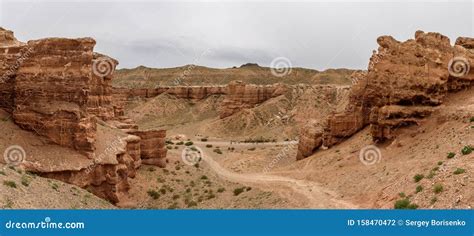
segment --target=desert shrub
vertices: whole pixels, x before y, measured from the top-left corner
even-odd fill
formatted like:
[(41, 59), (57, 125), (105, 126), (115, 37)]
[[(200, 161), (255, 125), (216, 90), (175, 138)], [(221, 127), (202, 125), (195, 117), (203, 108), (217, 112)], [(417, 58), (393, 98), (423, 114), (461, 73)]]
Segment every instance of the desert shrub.
[(58, 191), (59, 187), (60, 186), (56, 183), (52, 183), (51, 188), (57, 191)]
[(217, 192), (220, 193), (224, 192), (225, 190), (226, 189), (222, 187), (218, 189)]
[(28, 176), (24, 175), (23, 175), (21, 179), (21, 184), (26, 187), (28, 187), (30, 183), (31, 180)]
[(424, 188), (420, 185), (419, 185), (416, 187), (416, 191), (414, 192), (418, 193), (422, 191), (423, 189)]
[(0, 175), (2, 175), (6, 176), (6, 173), (4, 171), (0, 171)]
[(249, 151), (253, 151), (257, 149), (254, 147), (248, 149)]
[(170, 146), (165, 147), (169, 150), (174, 149), (172, 148), (174, 147)]
[(397, 209), (416, 209), (419, 207), (415, 204), (412, 204), (408, 198), (404, 198), (406, 199), (397, 200), (394, 205), (394, 208)]
[(178, 149), (178, 146), (175, 146), (174, 149)]
[(180, 195), (175, 194), (177, 195), (173, 195), (172, 199), (175, 200), (180, 198)]
[(147, 193), (150, 197), (156, 200), (157, 199), (160, 197), (160, 193), (159, 195), (158, 191), (154, 190), (148, 190)]
[(234, 196), (238, 196), (240, 194), (244, 192), (244, 187), (242, 187), (240, 188), (233, 189), (235, 190), (233, 192)]
[(442, 184), (438, 184), (440, 183), (436, 184), (433, 186), (433, 190), (435, 194), (436, 193), (437, 194), (442, 192), (443, 191), (443, 187)]
[(165, 141), (166, 144), (170, 144), (173, 145), (174, 143), (172, 141), (168, 140)]
[(167, 192), (165, 188), (161, 188), (160, 187), (159, 192), (164, 195), (165, 193), (166, 195), (166, 191)]
[(217, 149), (212, 150), (216, 153), (219, 154), (223, 154), (223, 152), (219, 149), (215, 148)]
[(209, 140), (206, 138), (202, 138), (201, 141), (203, 142), (207, 142)]
[(189, 207), (193, 207), (197, 206), (197, 203), (194, 201), (189, 201), (187, 204), (188, 209)]
[(437, 202), (437, 197), (433, 197), (430, 202), (432, 203), (430, 204), (435, 204), (433, 203)]
[(177, 143), (175, 144), (177, 145), (183, 145), (184, 143), (185, 142), (181, 141)]
[(208, 144), (207, 143), (206, 148), (212, 148), (214, 146), (212, 144)]
[(3, 184), (6, 186), (13, 188), (17, 188), (17, 186), (15, 182), (13, 181), (5, 181), (7, 180), (3, 181)]
[(450, 152), (447, 154), (447, 158), (449, 159), (454, 158), (456, 154), (454, 152)]
[(470, 120), (470, 122), (474, 122), (474, 117), (471, 117)]
[(456, 175), (465, 173), (466, 172), (465, 169), (459, 168), (458, 168), (452, 173)]
[(465, 146), (461, 151), (461, 152), (463, 155), (467, 155), (471, 153), (472, 153), (472, 147), (470, 146)]
[(426, 178), (431, 179), (436, 175), (436, 172), (432, 170), (431, 170), (427, 176), (426, 177)]
[(246, 190), (246, 191), (250, 191), (252, 188), (251, 187), (247, 187)]
[(424, 178), (424, 175), (422, 174), (416, 174), (413, 178), (415, 182), (418, 182)]
[(204, 175), (202, 176), (201, 177), (202, 180), (207, 180), (209, 178), (205, 175)]
[(192, 146), (194, 143), (191, 141), (186, 142), (184, 145), (187, 146)]
[(192, 151), (199, 152), (199, 150), (195, 147), (194, 146), (190, 148)]
[(406, 196), (407, 195), (403, 192), (401, 192), (398, 194), (401, 198), (405, 198)]
[(154, 172), (156, 169), (153, 167), (149, 167), (147, 170), (150, 172)]
[(438, 165), (442, 165), (443, 163), (443, 161), (440, 161), (436, 164)]

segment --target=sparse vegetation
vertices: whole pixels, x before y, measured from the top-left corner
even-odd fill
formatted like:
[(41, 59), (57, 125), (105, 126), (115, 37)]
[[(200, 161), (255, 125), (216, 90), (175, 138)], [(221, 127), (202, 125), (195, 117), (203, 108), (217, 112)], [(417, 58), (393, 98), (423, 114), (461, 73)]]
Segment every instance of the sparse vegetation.
[(212, 148), (214, 146), (212, 144), (208, 144), (207, 143), (206, 148)]
[(6, 176), (6, 173), (4, 171), (0, 171), (0, 175), (2, 175)]
[(154, 190), (148, 190), (147, 193), (149, 196), (156, 200), (157, 199), (160, 197), (160, 193), (159, 195), (158, 191)]
[(465, 169), (459, 168), (458, 168), (452, 173), (456, 175), (462, 174), (466, 172)]
[(405, 198), (406, 196), (407, 195), (403, 192), (401, 192), (398, 194), (401, 198)]
[(435, 204), (433, 203), (437, 202), (437, 197), (435, 197), (431, 198), (431, 202), (430, 200), (431, 204)]
[(442, 192), (443, 191), (443, 187), (442, 184), (438, 184), (440, 183), (436, 184), (433, 186), (433, 190), (435, 194), (436, 193), (437, 194)]
[(59, 187), (60, 186), (56, 183), (52, 183), (51, 186), (51, 188), (57, 191), (58, 191)]
[(403, 198), (405, 199), (398, 200), (395, 202), (394, 207), (396, 209), (416, 209), (419, 207), (415, 204), (411, 203), (409, 199), (407, 198)]
[(456, 154), (454, 152), (450, 152), (447, 154), (447, 158), (449, 159), (454, 158)]
[(184, 145), (184, 143), (185, 142), (181, 141), (177, 143), (175, 144), (177, 145)]
[(3, 180), (3, 184), (6, 186), (13, 188), (17, 188), (17, 186), (15, 182), (13, 181), (9, 181), (5, 180), (4, 182)]
[(200, 179), (205, 180), (209, 179), (208, 178), (207, 176), (203, 175), (203, 177), (202, 175)]
[(238, 196), (240, 194), (244, 192), (244, 187), (242, 187), (234, 189), (233, 194), (235, 195), (233, 196)]
[(30, 183), (31, 180), (30, 177), (29, 177), (25, 175), (23, 175), (21, 179), (21, 184), (26, 187), (28, 187)]
[(222, 187), (218, 189), (217, 192), (220, 193), (224, 192), (225, 190), (226, 189)]
[(184, 145), (187, 146), (192, 146), (194, 143), (191, 141), (186, 142)]
[(461, 149), (461, 153), (464, 155), (467, 155), (471, 153), (472, 153), (472, 149), (474, 149), (470, 146), (464, 146), (462, 150)]
[(415, 193), (418, 193), (422, 191), (423, 189), (424, 188), (420, 185), (419, 184), (416, 188)]
[(415, 182), (417, 182), (421, 181), (424, 177), (424, 175), (422, 174), (416, 174), (413, 178)]
[(437, 165), (442, 165), (443, 163), (443, 161), (438, 161)]
[(223, 154), (223, 152), (219, 149), (217, 148), (212, 151), (218, 154)]

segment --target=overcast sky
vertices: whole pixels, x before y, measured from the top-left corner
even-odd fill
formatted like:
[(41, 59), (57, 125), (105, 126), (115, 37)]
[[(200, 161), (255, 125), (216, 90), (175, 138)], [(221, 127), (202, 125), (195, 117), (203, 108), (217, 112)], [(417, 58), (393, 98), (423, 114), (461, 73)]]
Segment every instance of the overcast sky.
[(254, 62), (268, 67), (275, 57), (287, 57), (293, 66), (318, 69), (335, 68), (355, 68), (366, 69), (372, 50), (377, 49), (376, 38), (381, 35), (391, 35), (400, 40), (405, 40), (413, 37), (416, 30), (433, 31), (440, 32), (450, 37), (453, 44), (457, 36), (473, 36), (473, 5), (472, 1), (437, 3), (410, 3), (406, 2), (390, 3), (365, 2), (361, 3), (287, 2), (256, 2), (246, 1), (220, 2), (155, 2), (149, 1), (140, 3), (123, 1), (119, 2), (76, 2), (72, 3), (35, 1), (17, 2), (0, 0), (0, 26), (14, 31), (17, 38), (22, 41), (47, 37), (94, 37), (97, 41), (96, 51), (109, 55), (119, 60), (121, 68), (130, 68), (142, 65), (150, 67), (173, 67), (188, 64), (196, 64), (220, 68), (236, 66), (249, 62)]

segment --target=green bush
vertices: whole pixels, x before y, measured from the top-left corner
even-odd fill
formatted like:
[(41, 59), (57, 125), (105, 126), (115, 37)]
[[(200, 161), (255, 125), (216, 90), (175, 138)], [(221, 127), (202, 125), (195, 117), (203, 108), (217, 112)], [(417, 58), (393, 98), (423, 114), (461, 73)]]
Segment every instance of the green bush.
[(440, 161), (436, 164), (438, 165), (442, 165), (443, 163), (443, 161)]
[(450, 152), (447, 154), (447, 158), (449, 159), (454, 158), (456, 154), (452, 152)]
[(438, 183), (439, 184), (435, 184), (433, 188), (434, 193), (435, 193), (437, 194), (442, 192), (443, 191), (443, 187), (442, 185)]
[(186, 142), (184, 145), (187, 146), (192, 146), (194, 143), (191, 141)]
[(17, 188), (17, 186), (15, 182), (13, 181), (5, 181), (7, 180), (3, 181), (3, 184), (6, 186), (13, 188)]
[(416, 209), (419, 207), (415, 204), (412, 204), (408, 198), (404, 198), (406, 199), (398, 200), (396, 201), (394, 205), (394, 208), (397, 209)]
[(160, 195), (156, 190), (148, 190), (147, 193), (149, 196), (156, 200), (157, 199), (161, 196)]
[(226, 189), (222, 187), (218, 189), (217, 192), (220, 193), (224, 192), (225, 190)]
[(472, 147), (470, 146), (465, 146), (461, 151), (461, 152), (463, 155), (467, 155), (471, 153), (472, 153)]
[(233, 192), (234, 196), (238, 196), (240, 194), (244, 192), (244, 187), (242, 187), (240, 188), (233, 189), (235, 190)]
[(202, 176), (201, 177), (202, 180), (207, 180), (208, 178), (208, 177), (204, 175)]
[(458, 168), (452, 173), (456, 175), (465, 173), (466, 172), (465, 169), (459, 168)]
[(470, 122), (474, 122), (474, 117), (471, 117), (470, 120)]
[(418, 193), (422, 191), (423, 189), (424, 188), (420, 185), (419, 185), (416, 187), (416, 191), (414, 192)]
[(413, 178), (415, 182), (418, 182), (424, 178), (424, 175), (422, 174), (416, 174)]
[(181, 141), (177, 143), (175, 144), (177, 145), (183, 145), (184, 143), (185, 142)]

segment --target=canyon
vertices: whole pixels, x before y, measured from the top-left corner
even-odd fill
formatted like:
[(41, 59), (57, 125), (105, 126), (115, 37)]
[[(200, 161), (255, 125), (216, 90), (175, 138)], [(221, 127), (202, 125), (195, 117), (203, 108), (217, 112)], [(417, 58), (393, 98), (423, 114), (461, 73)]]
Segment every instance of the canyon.
[[(429, 203), (430, 191), (409, 194), (423, 208), (466, 208), (472, 205), (474, 194), (462, 187), (473, 183), (469, 175), (451, 174), (451, 169), (460, 166), (469, 173), (474, 167), (460, 154), (449, 160), (439, 161), (439, 156), (462, 145), (470, 148), (473, 117), (472, 96), (474, 53), (474, 39), (460, 36), (452, 46), (449, 38), (438, 33), (415, 32), (415, 38), (402, 42), (390, 36), (381, 36), (376, 40), (379, 46), (370, 59), (367, 70), (331, 69), (324, 71), (294, 68), (292, 74), (280, 78), (272, 75), (272, 69), (252, 63), (225, 69), (216, 69), (197, 66), (157, 69), (140, 66), (134, 69), (117, 69), (118, 60), (94, 51), (96, 43), (93, 38), (49, 38), (19, 42), (11, 31), (0, 28), (0, 119), (3, 125), (0, 131), (0, 151), (22, 146), (25, 158), (14, 169), (37, 175), (43, 180), (64, 183), (70, 193), (75, 186), (113, 204), (105, 207), (146, 208), (260, 208), (391, 208), (402, 188), (417, 188), (408, 176), (426, 171), (429, 165), (437, 165), (422, 182), (427, 187), (439, 182), (446, 184), (446, 190), (437, 203)], [(383, 163), (368, 163), (359, 155), (367, 147), (375, 147), (384, 157)], [(190, 150), (200, 157), (201, 162), (186, 165), (183, 153)], [(11, 160), (5, 158), (1, 163), (7, 166)], [(12, 177), (16, 171), (7, 171)], [(93, 206), (102, 206), (99, 200)], [(436, 154), (427, 156), (428, 151)]]

